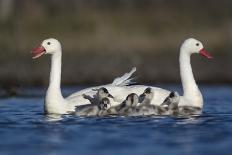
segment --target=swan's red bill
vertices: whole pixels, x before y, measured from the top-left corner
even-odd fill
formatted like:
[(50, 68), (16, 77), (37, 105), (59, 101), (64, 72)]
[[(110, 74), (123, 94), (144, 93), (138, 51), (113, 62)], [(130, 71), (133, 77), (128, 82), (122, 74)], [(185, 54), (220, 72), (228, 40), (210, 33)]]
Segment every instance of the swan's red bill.
[(44, 54), (45, 54), (46, 50), (43, 46), (39, 46), (39, 47), (33, 49), (32, 52), (32, 58), (34, 59), (38, 58)]
[(209, 59), (212, 59), (213, 58), (211, 54), (203, 48), (200, 50), (200, 54), (205, 57)]

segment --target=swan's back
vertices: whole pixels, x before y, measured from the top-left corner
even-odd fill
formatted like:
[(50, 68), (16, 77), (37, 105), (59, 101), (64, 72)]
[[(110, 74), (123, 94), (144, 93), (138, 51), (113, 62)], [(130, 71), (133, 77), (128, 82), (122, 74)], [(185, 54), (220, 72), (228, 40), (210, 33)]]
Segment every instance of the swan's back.
[[(109, 91), (109, 93), (113, 95), (115, 99), (115, 101), (111, 101), (112, 106), (115, 106), (123, 102), (129, 94), (134, 93), (138, 94), (138, 95), (142, 94), (145, 89), (150, 86), (140, 85), (127, 86), (123, 87), (108, 85), (103, 86)], [(73, 102), (78, 102), (78, 105), (90, 104), (88, 103), (90, 102), (86, 99), (84, 99), (82, 95), (84, 94), (91, 97), (95, 97), (93, 96), (97, 94), (96, 93), (95, 89), (102, 87), (102, 86), (98, 87), (93, 87), (81, 90), (76, 93), (73, 94), (66, 98), (67, 101)], [(151, 104), (158, 105), (162, 104), (162, 103), (165, 99), (170, 93), (170, 91), (156, 87), (151, 87), (154, 91), (154, 97), (151, 102)]]

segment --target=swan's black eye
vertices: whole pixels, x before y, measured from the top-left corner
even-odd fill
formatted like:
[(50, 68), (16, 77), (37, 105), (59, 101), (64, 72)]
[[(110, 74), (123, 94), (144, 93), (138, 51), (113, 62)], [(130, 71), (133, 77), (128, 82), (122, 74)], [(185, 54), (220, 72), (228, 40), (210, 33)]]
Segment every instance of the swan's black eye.
[(52, 43), (48, 42), (47, 41), (47, 45), (50, 45)]
[(199, 46), (199, 43), (196, 43), (196, 46)]

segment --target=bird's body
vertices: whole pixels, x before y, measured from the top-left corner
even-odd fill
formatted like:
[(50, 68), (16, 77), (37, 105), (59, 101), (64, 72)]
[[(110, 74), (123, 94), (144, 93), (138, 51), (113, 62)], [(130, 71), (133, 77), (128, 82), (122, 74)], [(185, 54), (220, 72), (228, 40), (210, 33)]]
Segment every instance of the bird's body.
[(132, 93), (128, 95), (124, 101), (120, 104), (116, 106), (111, 107), (108, 111), (111, 115), (116, 115), (125, 116), (129, 114), (127, 113), (131, 113), (132, 108), (136, 107), (138, 103), (138, 101), (139, 99), (137, 94), (133, 93)]
[(151, 87), (147, 87), (144, 91), (139, 97), (139, 104), (140, 102), (139, 106), (151, 105), (151, 103), (154, 97), (154, 92), (152, 88)]
[(167, 111), (165, 112), (169, 115), (178, 115), (178, 106), (180, 97), (178, 93), (176, 92), (171, 92), (170, 94), (164, 101), (161, 105), (160, 107), (161, 107)]
[(90, 99), (91, 104), (76, 106), (76, 108), (74, 114), (80, 116), (100, 116), (107, 115), (107, 112), (106, 112), (110, 107), (111, 106), (110, 101), (107, 97), (109, 97), (113, 98), (113, 96), (109, 93), (107, 89), (103, 87), (102, 87), (98, 89), (95, 97), (96, 97), (98, 102), (91, 102), (92, 100), (91, 101)]
[(78, 116), (98, 116), (98, 113), (99, 115), (101, 109), (100, 109), (98, 105), (88, 104), (86, 105), (77, 106), (75, 111), (74, 114)]
[(107, 111), (110, 107), (111, 106), (110, 104), (110, 100), (107, 98), (102, 98), (102, 100), (98, 103), (100, 104), (89, 104), (85, 105), (77, 106), (74, 113), (73, 112), (71, 113), (79, 116), (103, 116), (108, 115)]

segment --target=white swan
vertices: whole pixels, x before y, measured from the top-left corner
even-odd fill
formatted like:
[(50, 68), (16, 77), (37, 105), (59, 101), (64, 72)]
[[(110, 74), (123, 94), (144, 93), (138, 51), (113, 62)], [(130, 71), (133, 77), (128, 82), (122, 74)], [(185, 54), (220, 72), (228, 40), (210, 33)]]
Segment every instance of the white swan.
[[(61, 77), (61, 64), (62, 50), (61, 45), (58, 40), (52, 38), (44, 40), (40, 46), (32, 50), (33, 59), (35, 59), (45, 54), (50, 54), (52, 55), (51, 60), (51, 64), (50, 81), (48, 89), (46, 93), (45, 104), (44, 109), (46, 114), (66, 114), (70, 112), (75, 111), (76, 106), (80, 105), (89, 104), (90, 104), (89, 100), (84, 98), (82, 94), (88, 95), (91, 97), (96, 94), (96, 90), (102, 87), (106, 87), (107, 89), (114, 90), (116, 95), (117, 96), (121, 96), (122, 91), (120, 90), (126, 89), (127, 85), (128, 85), (132, 83), (130, 78), (132, 74), (136, 71), (136, 68), (132, 68), (132, 69), (129, 73), (125, 73), (122, 77), (119, 77), (114, 80), (112, 84), (105, 85), (103, 86), (93, 87), (82, 90), (64, 99), (62, 95), (60, 87)], [(118, 98), (114, 97), (116, 101), (116, 99)], [(119, 101), (121, 100), (119, 97)]]
[[(180, 50), (179, 62), (180, 64), (180, 73), (183, 89), (183, 96), (180, 96), (180, 101), (178, 105), (178, 106), (182, 107), (186, 106), (190, 107), (194, 107), (202, 109), (203, 105), (203, 98), (201, 93), (194, 79), (190, 61), (190, 56), (195, 53), (200, 54), (207, 58), (211, 59), (212, 57), (204, 48), (202, 43), (199, 41), (193, 38), (189, 38), (182, 43)], [(154, 91), (154, 97), (151, 102), (151, 104), (158, 105), (160, 105), (170, 93), (170, 91), (154, 87), (150, 87), (155, 90)], [(136, 94), (141, 94), (142, 91), (148, 87), (149, 86), (143, 86), (139, 85), (141, 86), (136, 86), (132, 88), (133, 92), (138, 93)], [(113, 92), (112, 93), (114, 96)]]
[(179, 106), (190, 106), (200, 108), (202, 109), (203, 105), (203, 97), (194, 79), (194, 78), (191, 66), (190, 59), (191, 54), (198, 53), (204, 56), (209, 59), (213, 58), (212, 57), (211, 54), (207, 52), (204, 48), (202, 43), (195, 39), (191, 38), (186, 40), (185, 40), (181, 47), (180, 52), (179, 62), (180, 64), (180, 74), (183, 87), (183, 96), (180, 97), (180, 101), (178, 105)]

